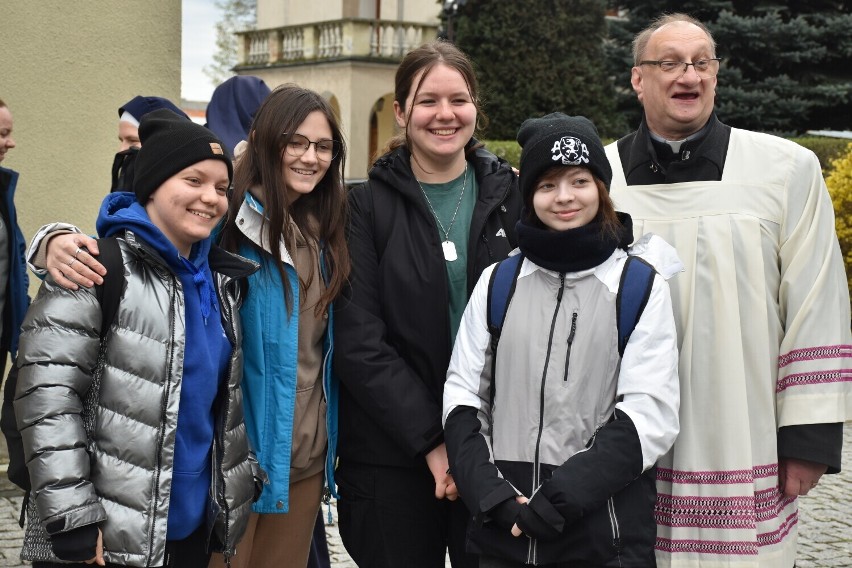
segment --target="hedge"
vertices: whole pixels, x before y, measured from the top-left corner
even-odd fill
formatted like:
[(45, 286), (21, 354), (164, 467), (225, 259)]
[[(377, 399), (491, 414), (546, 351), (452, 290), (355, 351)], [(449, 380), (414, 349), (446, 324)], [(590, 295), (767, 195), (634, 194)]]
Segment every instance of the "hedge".
[[(849, 140), (844, 139), (812, 136), (804, 137), (791, 138), (791, 140), (813, 151), (819, 159), (825, 176), (830, 173), (832, 162), (843, 155)], [(505, 159), (512, 165), (517, 168), (520, 162), (520, 148), (515, 140), (484, 140), (483, 143), (489, 151)], [(604, 140), (604, 145), (608, 144), (612, 140)]]
[(846, 272), (849, 286), (852, 291), (852, 143), (847, 142), (845, 155), (835, 159), (832, 163), (831, 173), (826, 177), (826, 183), (834, 205), (836, 230), (846, 268)]
[(843, 156), (847, 149), (849, 143), (849, 139), (823, 137), (819, 136), (809, 136), (807, 137), (798, 137), (789, 139), (811, 150), (816, 154), (820, 162), (824, 176), (828, 176), (832, 170), (832, 165), (834, 161)]

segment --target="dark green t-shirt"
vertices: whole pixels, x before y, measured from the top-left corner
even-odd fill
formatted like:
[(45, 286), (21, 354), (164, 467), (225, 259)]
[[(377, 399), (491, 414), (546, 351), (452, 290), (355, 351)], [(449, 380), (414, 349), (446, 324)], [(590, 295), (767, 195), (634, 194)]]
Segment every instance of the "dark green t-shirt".
[[(435, 223), (442, 242), (448, 237), (455, 247), (457, 257), (454, 261), (446, 260), (449, 294), (449, 311), (451, 330), (451, 345), (454, 343), (462, 315), (467, 304), (467, 267), (468, 245), (471, 220), (478, 193), (478, 187), (473, 169), (469, 164), (466, 170), (467, 178), (465, 185), (465, 173), (450, 182), (434, 184), (421, 183), (421, 187), (428, 198), (428, 203), (441, 223)], [(452, 220), (458, 206), (454, 223)], [(460, 193), (464, 184), (464, 195)], [(448, 235), (444, 235), (446, 230), (450, 231)]]

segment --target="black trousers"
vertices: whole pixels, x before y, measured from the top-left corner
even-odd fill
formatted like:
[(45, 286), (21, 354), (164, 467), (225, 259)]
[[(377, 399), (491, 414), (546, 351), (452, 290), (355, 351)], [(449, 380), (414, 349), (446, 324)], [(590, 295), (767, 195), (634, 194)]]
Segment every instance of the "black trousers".
[(315, 524), (307, 566), (307, 568), (329, 568), (331, 567), (326, 535), (325, 530), (325, 524), (323, 516), (323, 506), (321, 504)]
[(341, 460), (335, 474), (341, 498), (338, 502), (339, 528), (341, 538), (346, 549), (359, 568), (444, 568), (448, 549), (453, 568), (478, 568), (478, 556), (465, 553), (466, 529), (469, 513), (460, 499), (453, 502), (436, 499), (434, 495), (434, 479), (425, 464), (417, 468), (404, 468), (368, 465)]
[[(180, 540), (166, 541), (166, 563), (160, 568), (207, 568), (211, 555), (207, 551), (206, 526), (203, 522), (201, 527), (185, 538)], [(73, 563), (33, 562), (33, 568), (66, 568), (70, 566), (93, 567), (95, 564)], [(119, 568), (125, 565), (107, 563), (106, 568)]]

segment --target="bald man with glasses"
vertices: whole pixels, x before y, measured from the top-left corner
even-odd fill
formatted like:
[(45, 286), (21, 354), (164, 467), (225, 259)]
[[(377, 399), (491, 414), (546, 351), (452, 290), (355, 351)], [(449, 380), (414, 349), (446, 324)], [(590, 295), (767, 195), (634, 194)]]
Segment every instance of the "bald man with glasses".
[(664, 567), (790, 568), (796, 563), (797, 497), (808, 493), (825, 473), (839, 472), (843, 422), (852, 418), (852, 343), (847, 282), (835, 230), (833, 210), (816, 155), (788, 140), (726, 126), (714, 114), (715, 90), (720, 63), (712, 36), (702, 23), (682, 13), (660, 17), (635, 38), (631, 83), (645, 111), (639, 129), (606, 148), (614, 172), (611, 194), (617, 207), (632, 214), (636, 235), (654, 231), (675, 246), (687, 269), (671, 283), (679, 339), (681, 395), (681, 432), (672, 450), (657, 464), (657, 562)]

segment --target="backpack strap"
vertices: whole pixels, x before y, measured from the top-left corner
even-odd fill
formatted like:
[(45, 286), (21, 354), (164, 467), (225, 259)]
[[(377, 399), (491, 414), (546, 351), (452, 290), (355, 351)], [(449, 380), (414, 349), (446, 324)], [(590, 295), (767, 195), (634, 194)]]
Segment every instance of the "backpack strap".
[(518, 254), (507, 258), (497, 264), (491, 275), (489, 283), (487, 301), (487, 323), (491, 338), (492, 354), (496, 354), (496, 349), (502, 330), (508, 305), (514, 292), (524, 255)]
[(616, 300), (616, 311), (618, 335), (618, 344), (619, 356), (623, 356), (627, 344), (632, 333), (642, 314), (650, 296), (656, 271), (651, 265), (641, 258), (634, 256), (628, 256), (619, 284)]
[(96, 286), (96, 294), (102, 309), (102, 319), (100, 331), (100, 338), (104, 339), (117, 313), (124, 282), (124, 267), (120, 248), (116, 237), (108, 237), (97, 240), (99, 252), (98, 260), (107, 270), (103, 284)]

